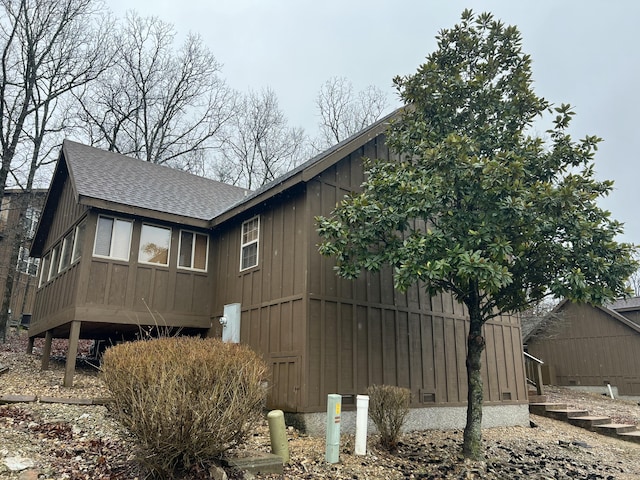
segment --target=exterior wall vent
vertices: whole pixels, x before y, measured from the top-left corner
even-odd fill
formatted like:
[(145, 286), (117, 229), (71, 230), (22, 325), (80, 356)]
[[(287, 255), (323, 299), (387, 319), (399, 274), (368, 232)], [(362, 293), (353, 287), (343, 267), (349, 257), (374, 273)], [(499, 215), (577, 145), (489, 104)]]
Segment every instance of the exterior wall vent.
[(501, 398), (503, 401), (512, 400), (512, 396), (511, 392), (503, 392), (502, 391)]
[(342, 405), (355, 405), (355, 395), (353, 394), (343, 394), (342, 397)]
[(423, 403), (435, 403), (436, 399), (435, 392), (431, 391), (427, 391), (421, 390), (420, 393), (420, 402)]

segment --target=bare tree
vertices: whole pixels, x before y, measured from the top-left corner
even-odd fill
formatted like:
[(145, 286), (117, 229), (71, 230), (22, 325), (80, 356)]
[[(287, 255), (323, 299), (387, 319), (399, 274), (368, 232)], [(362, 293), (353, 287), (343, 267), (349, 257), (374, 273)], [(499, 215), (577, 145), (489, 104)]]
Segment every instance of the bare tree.
[(91, 144), (158, 164), (166, 164), (192, 171), (197, 168), (194, 162), (202, 162), (203, 152), (212, 148), (221, 128), (233, 115), (233, 97), (220, 76), (220, 65), (199, 36), (189, 34), (180, 49), (175, 50), (175, 31), (173, 26), (155, 17), (144, 18), (129, 12), (116, 37), (115, 65), (78, 96), (80, 108), (79, 120), (85, 136)]
[(263, 185), (295, 166), (304, 154), (306, 146), (306, 137), (302, 128), (289, 127), (283, 112), (279, 109), (277, 97), (273, 90), (266, 88), (258, 92), (250, 92), (244, 96), (240, 102), (237, 115), (232, 120), (229, 131), (222, 148), (222, 161), (218, 163), (215, 175), (219, 180), (252, 189)]
[[(8, 182), (22, 187), (28, 199), (39, 169), (49, 158), (43, 148), (50, 139), (50, 134), (63, 128), (61, 122), (54, 127), (52, 121), (57, 115), (57, 105), (74, 90), (92, 81), (108, 67), (109, 57), (105, 53), (105, 23), (109, 21), (102, 3), (97, 0), (0, 0), (0, 144), (1, 148), (0, 183), (0, 201)], [(4, 337), (13, 282), (13, 272), (10, 268), (0, 312), (0, 336)], [(14, 234), (5, 236), (1, 241), (11, 243), (11, 262), (15, 265), (24, 237), (18, 228)]]
[(388, 97), (381, 89), (372, 85), (357, 93), (354, 92), (353, 84), (345, 77), (332, 77), (323, 84), (316, 99), (316, 104), (320, 117), (320, 138), (316, 143), (318, 149), (326, 148), (345, 139), (378, 120), (389, 106)]
[[(2, 148), (0, 174), (0, 199), (5, 187), (17, 151), (31, 150), (34, 136), (32, 128), (44, 118), (50, 118), (49, 113), (43, 113), (62, 97), (77, 88), (90, 82), (105, 69), (108, 63), (104, 50), (104, 39), (96, 28), (96, 21), (104, 6), (96, 0), (62, 0), (53, 2), (48, 0), (0, 0), (0, 57), (2, 73), (0, 77), (0, 144)], [(40, 119), (34, 119), (40, 113)]]

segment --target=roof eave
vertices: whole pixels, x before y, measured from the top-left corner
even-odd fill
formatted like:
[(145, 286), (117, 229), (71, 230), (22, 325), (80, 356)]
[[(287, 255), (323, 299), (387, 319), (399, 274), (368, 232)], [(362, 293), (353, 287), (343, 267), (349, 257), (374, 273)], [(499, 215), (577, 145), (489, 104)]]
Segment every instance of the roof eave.
[(207, 219), (201, 219), (174, 214), (130, 205), (117, 203), (92, 197), (80, 195), (78, 203), (87, 207), (120, 214), (145, 218), (152, 220), (157, 220), (165, 222), (190, 226), (205, 229), (209, 229), (209, 223)]

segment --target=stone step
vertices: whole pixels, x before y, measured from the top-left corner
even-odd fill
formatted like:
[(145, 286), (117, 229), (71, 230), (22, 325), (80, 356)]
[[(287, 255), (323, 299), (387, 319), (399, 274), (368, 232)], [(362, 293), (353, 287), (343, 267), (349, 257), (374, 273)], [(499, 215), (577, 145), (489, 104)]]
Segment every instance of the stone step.
[(229, 458), (224, 459), (225, 464), (238, 470), (249, 472), (253, 474), (270, 474), (270, 473), (282, 475), (283, 473), (283, 461), (282, 457), (270, 453), (260, 452), (251, 452), (248, 456)]
[(590, 413), (588, 411), (579, 409), (563, 408), (547, 408), (546, 412), (546, 416), (556, 419), (566, 421), (574, 417), (581, 417), (586, 416)]
[(582, 416), (572, 417), (568, 419), (569, 423), (576, 426), (590, 430), (593, 430), (595, 426), (605, 424), (611, 423), (611, 417), (586, 415)]
[(529, 403), (529, 409), (530, 413), (542, 416), (546, 416), (547, 409), (555, 409), (557, 410), (562, 409), (566, 409), (568, 405), (557, 403), (542, 402), (540, 403)]
[(636, 426), (629, 424), (624, 424), (611, 423), (607, 424), (596, 425), (595, 429), (598, 433), (602, 433), (606, 435), (616, 437), (623, 433), (628, 433), (632, 432), (637, 431)]
[(619, 438), (637, 443), (640, 443), (640, 431), (635, 430), (637, 431), (633, 431), (620, 433), (618, 435)]

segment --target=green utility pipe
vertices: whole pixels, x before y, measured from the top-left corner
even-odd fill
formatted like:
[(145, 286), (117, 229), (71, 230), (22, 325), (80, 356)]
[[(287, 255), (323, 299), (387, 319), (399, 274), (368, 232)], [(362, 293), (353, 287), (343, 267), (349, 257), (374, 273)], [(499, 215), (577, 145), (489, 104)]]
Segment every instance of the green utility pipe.
[(340, 428), (341, 416), (341, 395), (335, 394), (329, 394), (327, 402), (327, 413), (326, 436), (326, 461), (329, 463), (338, 463), (339, 459)]

